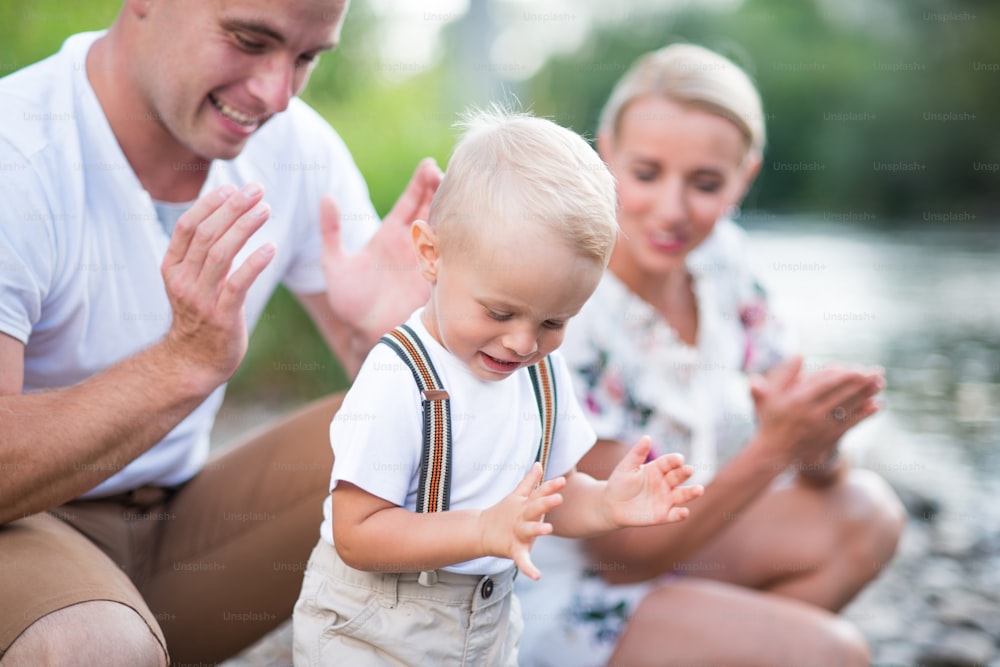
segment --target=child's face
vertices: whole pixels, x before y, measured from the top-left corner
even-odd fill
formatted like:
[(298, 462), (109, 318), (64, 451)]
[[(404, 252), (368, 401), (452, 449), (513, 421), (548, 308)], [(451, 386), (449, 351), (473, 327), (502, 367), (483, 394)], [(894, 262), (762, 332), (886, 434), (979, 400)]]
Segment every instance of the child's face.
[(544, 231), (511, 242), (509, 235), (495, 241), (486, 235), (473, 241), (471, 249), (448, 248), (442, 257), (433, 234), (423, 223), (415, 223), (422, 226), (413, 233), (425, 277), (432, 281), (432, 294), (423, 316), (423, 322), (433, 336), (477, 377), (489, 381), (503, 380), (520, 368), (534, 364), (561, 345), (568, 320), (579, 312), (596, 287), (604, 270), (600, 263), (582, 255), (553, 233)]

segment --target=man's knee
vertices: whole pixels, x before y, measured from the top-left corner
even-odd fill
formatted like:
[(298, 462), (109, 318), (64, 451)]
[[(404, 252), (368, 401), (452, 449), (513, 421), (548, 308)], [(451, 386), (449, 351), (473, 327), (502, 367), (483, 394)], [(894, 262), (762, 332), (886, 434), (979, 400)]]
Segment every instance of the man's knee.
[(158, 640), (141, 616), (131, 608), (119, 603), (107, 601), (90, 601), (64, 608), (43, 617), (27, 628), (13, 644), (0, 661), (1, 667), (33, 667), (43, 664), (69, 664), (85, 666), (137, 666), (162, 667), (167, 664), (167, 657)]

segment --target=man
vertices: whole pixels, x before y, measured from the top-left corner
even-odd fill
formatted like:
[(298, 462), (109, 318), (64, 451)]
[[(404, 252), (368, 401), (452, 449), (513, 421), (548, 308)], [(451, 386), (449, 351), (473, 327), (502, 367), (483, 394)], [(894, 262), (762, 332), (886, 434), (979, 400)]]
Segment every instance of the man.
[(174, 664), (218, 662), (247, 645), (289, 616), (329, 485), (328, 427), (340, 397), (320, 401), (206, 465), (208, 436), (226, 384), (246, 353), (247, 337), (275, 286), (282, 282), (295, 293), (351, 376), (372, 344), (427, 296), (415, 272), (398, 270), (412, 263), (407, 225), (425, 215), (441, 174), (431, 160), (422, 163), (396, 206), (379, 226), (357, 167), (333, 130), (295, 96), (303, 89), (317, 55), (337, 45), (347, 0), (127, 0), (107, 33), (73, 36), (55, 56), (0, 80), (0, 197), (0, 480), (0, 664), (151, 665)]

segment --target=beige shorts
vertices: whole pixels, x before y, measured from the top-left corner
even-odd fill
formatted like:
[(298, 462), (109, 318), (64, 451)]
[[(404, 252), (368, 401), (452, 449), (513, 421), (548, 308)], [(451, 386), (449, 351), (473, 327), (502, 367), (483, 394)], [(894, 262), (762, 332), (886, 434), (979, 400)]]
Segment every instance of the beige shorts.
[(437, 583), (427, 586), (419, 583), (417, 573), (373, 573), (356, 570), (343, 563), (332, 546), (320, 540), (313, 552), (306, 570), (301, 594), (294, 611), (294, 662), (297, 667), (328, 665), (440, 665), (478, 667), (497, 666), (516, 667), (518, 645), (523, 626), (519, 603), (513, 593), (514, 567), (496, 576), (465, 575), (437, 570)]
[[(273, 629), (289, 616), (301, 586), (301, 578), (322, 517), (322, 502), (328, 493), (332, 456), (327, 429), (343, 395), (339, 394), (311, 404), (212, 459), (197, 476), (178, 489), (144, 487), (113, 497), (72, 502), (58, 508), (0, 526), (0, 660), (11, 644), (34, 622), (67, 606), (100, 600), (122, 603), (142, 617), (161, 646), (167, 646), (174, 667), (216, 663), (232, 655)], [(114, 628), (107, 635), (94, 641), (112, 641)]]

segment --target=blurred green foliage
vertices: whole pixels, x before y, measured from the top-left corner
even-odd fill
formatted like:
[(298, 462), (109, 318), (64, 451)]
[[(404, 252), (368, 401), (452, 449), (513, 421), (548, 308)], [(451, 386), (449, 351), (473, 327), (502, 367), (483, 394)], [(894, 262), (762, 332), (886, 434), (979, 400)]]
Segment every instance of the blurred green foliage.
[(0, 3), (0, 77), (54, 53), (68, 36), (74, 33), (105, 28), (110, 24), (121, 5), (121, 0), (90, 0), (84, 3), (58, 2), (51, 0), (39, 0), (32, 2), (20, 2), (12, 1)]
[[(764, 168), (744, 208), (819, 213), (832, 219), (884, 223), (897, 219), (940, 221), (943, 214), (965, 212), (981, 222), (1000, 215), (1000, 134), (997, 130), (1000, 113), (1000, 11), (973, 0), (802, 0), (747, 0), (723, 10), (682, 2), (672, 13), (624, 12), (620, 20), (596, 27), (577, 51), (553, 58), (528, 82), (499, 82), (528, 108), (592, 137), (599, 111), (614, 82), (640, 53), (676, 41), (691, 41), (718, 50), (744, 66), (760, 86), (765, 104), (769, 139)], [(432, 156), (444, 167), (455, 138), (451, 128), (457, 112), (472, 100), (475, 71), (455, 47), (462, 21), (448, 27), (444, 61), (430, 70), (402, 80), (378, 60), (376, 20), (366, 0), (353, 1), (337, 53), (323, 55), (303, 96), (341, 133), (366, 178), (377, 210), (384, 215), (395, 201), (421, 157)], [(291, 294), (279, 289), (252, 337), (250, 351), (229, 389), (234, 397), (285, 403), (296, 402), (345, 386), (347, 380)], [(0, 3), (0, 76), (53, 53), (70, 33), (109, 26), (122, 0), (91, 0), (83, 4), (62, 0)], [(479, 38), (471, 32), (464, 42)]]
[(690, 2), (675, 13), (634, 14), (594, 32), (578, 51), (552, 59), (529, 83), (526, 97), (534, 101), (536, 111), (591, 136), (596, 130), (598, 114), (613, 84), (638, 55), (676, 41), (690, 41), (717, 50), (743, 66), (758, 84), (764, 101), (769, 140), (762, 172), (746, 203), (749, 208), (832, 214), (832, 218), (883, 223), (899, 220), (947, 221), (947, 214), (985, 222), (1000, 215), (1000, 12), (986, 3), (958, 0), (874, 0), (870, 3), (820, 1), (746, 0), (734, 10), (714, 11)]
[[(445, 82), (431, 73), (395, 83), (381, 73), (374, 44), (370, 40), (374, 18), (365, 2), (353, 1), (344, 28), (344, 37), (337, 52), (321, 57), (303, 97), (334, 125), (354, 155), (367, 181), (377, 211), (384, 215), (395, 202), (421, 158), (432, 155), (444, 166), (454, 141), (450, 119), (436, 113), (435, 100)], [(295, 298), (284, 288), (277, 290), (252, 335), (247, 356), (229, 386), (230, 398), (283, 405), (294, 404), (347, 386), (347, 378)], [(32, 3), (0, 2), (0, 75), (5, 75), (54, 53), (69, 34), (106, 28), (114, 20), (122, 0), (92, 0), (86, 3), (71, 3), (66, 0), (38, 0)]]

